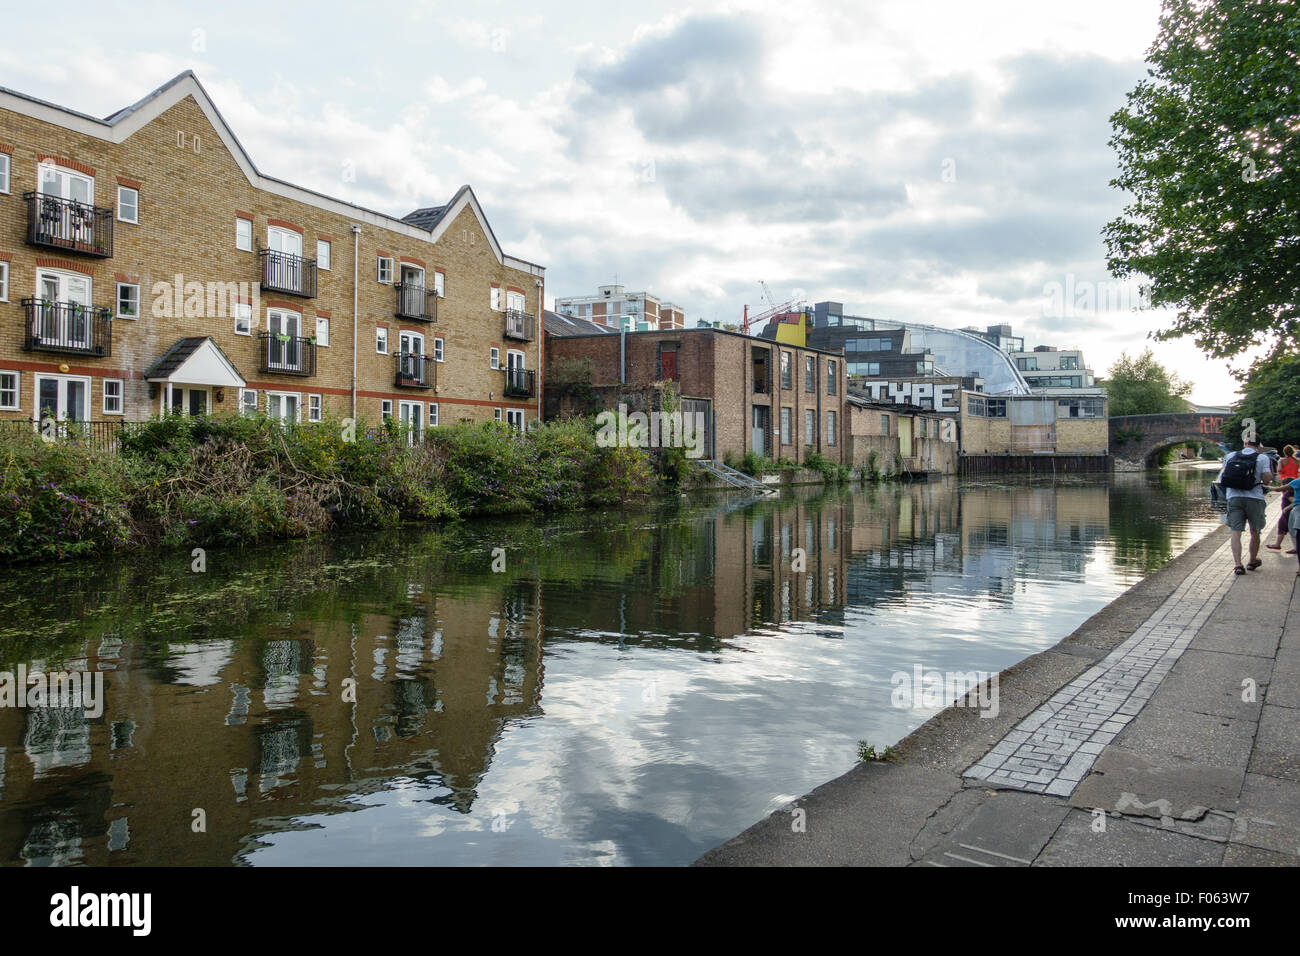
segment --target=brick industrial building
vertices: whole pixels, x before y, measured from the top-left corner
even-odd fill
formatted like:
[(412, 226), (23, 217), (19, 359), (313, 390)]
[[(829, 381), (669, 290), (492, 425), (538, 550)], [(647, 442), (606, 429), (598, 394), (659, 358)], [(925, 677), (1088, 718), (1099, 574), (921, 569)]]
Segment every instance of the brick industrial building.
[(542, 267), (504, 254), (471, 189), (463, 186), (448, 203), (392, 218), (259, 173), (193, 74), (186, 72), (127, 109), (101, 120), (0, 88), (0, 418), (146, 419), (170, 407), (188, 415), (258, 410), (289, 421), (350, 417), (372, 422), (394, 415), (421, 429), (441, 421), (503, 419), (521, 426), (540, 410)]
[(750, 452), (802, 462), (814, 450), (829, 459), (846, 463), (846, 382), (841, 354), (789, 346), (724, 330), (700, 329), (616, 333), (602, 332), (562, 332), (556, 323), (546, 338), (547, 362), (559, 370), (561, 363), (590, 365), (590, 385), (606, 407), (613, 407), (621, 391), (635, 391), (669, 379), (676, 384), (683, 399), (683, 411), (703, 412), (708, 426), (703, 455), (718, 459)]

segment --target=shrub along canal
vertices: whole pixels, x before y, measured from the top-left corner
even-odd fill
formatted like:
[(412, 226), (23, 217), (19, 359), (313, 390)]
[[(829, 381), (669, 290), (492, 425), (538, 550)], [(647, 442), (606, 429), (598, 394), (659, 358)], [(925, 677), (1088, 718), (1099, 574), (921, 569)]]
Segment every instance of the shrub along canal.
[[(646, 509), (337, 536), (256, 549), (209, 549), (200, 573), (188, 553), (6, 570), (0, 589), (0, 669), (103, 673), (103, 714), (92, 717), (84, 707), (0, 707), (0, 860), (6, 864), (681, 864), (853, 765), (861, 738), (883, 749), (941, 708), (891, 706), (895, 673), (998, 671), (1054, 643), (1218, 523), (1205, 498), (1206, 474), (1163, 472), (1057, 483), (1016, 480), (789, 490), (777, 501), (711, 495)], [(193, 832), (198, 809), (207, 832)]]

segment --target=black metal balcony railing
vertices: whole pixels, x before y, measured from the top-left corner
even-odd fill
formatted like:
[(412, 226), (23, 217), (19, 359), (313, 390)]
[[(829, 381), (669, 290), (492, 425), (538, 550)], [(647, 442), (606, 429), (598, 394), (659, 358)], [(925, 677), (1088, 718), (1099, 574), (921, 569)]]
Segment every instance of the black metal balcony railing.
[(263, 249), (259, 251), (262, 267), (261, 291), (275, 291), (305, 297), (315, 297), (317, 286), (317, 264), (315, 259), (305, 259), (294, 254), (279, 252), (268, 249)]
[(534, 341), (536, 334), (536, 319), (534, 315), (518, 310), (507, 310), (505, 314), (505, 337), (527, 341)]
[(272, 332), (259, 332), (260, 371), (264, 372), (302, 376), (314, 376), (316, 372), (316, 344), (313, 339)]
[(21, 300), (26, 316), (23, 350), (67, 353), (91, 356), (111, 356), (111, 313), (107, 309), (73, 303), (30, 298)]
[(531, 397), (534, 393), (535, 371), (516, 368), (507, 368), (506, 373), (506, 382), (503, 394), (507, 397)]
[(32, 192), (24, 194), (28, 209), (27, 243), (99, 257), (111, 257), (113, 252), (113, 213), (111, 209)]
[(418, 388), (432, 388), (436, 383), (436, 363), (431, 356), (418, 353), (400, 352), (395, 354), (395, 385), (400, 386)]
[(395, 285), (396, 297), (396, 317), (426, 322), (437, 322), (437, 295), (434, 290), (428, 289), (422, 284), (407, 282), (400, 282)]

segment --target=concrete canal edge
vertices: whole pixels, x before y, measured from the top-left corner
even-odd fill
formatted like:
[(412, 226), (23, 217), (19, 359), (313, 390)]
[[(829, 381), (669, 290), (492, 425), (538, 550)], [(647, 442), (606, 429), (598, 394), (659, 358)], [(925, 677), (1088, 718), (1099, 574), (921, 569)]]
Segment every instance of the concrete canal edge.
[[(904, 866), (914, 864), (962, 819), (975, 810), (988, 793), (978, 782), (963, 778), (963, 772), (1003, 739), (1020, 721), (1131, 636), (1227, 538), (1227, 528), (1220, 525), (1159, 570), (1140, 581), (1052, 647), (1029, 657), (999, 673), (999, 706), (996, 718), (981, 717), (975, 706), (948, 706), (895, 745), (896, 760), (861, 763), (704, 854), (693, 866), (773, 865), (837, 865)], [(1021, 802), (1017, 812), (1029, 819), (1045, 805), (1064, 805), (1063, 801), (1034, 794), (1014, 794)]]

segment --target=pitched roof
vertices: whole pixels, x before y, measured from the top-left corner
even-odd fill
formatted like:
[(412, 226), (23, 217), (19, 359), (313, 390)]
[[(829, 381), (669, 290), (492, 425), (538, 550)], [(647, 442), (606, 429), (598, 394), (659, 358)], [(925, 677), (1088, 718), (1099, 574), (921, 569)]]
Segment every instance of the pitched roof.
[[(145, 380), (157, 382), (172, 380), (186, 384), (195, 384), (240, 387), (246, 386), (246, 381), (238, 371), (234, 364), (211, 337), (197, 336), (180, 338), (157, 360), (149, 368), (144, 375)], [(190, 375), (180, 374), (189, 365)]]
[(295, 185), (260, 172), (193, 72), (186, 70), (128, 107), (100, 119), (0, 86), (0, 107), (89, 136), (114, 143), (121, 143), (186, 97), (191, 95), (253, 187), (274, 194), (426, 241), (436, 241), (463, 208), (469, 207), (477, 217), (498, 262), (538, 276), (545, 274), (542, 266), (505, 255), (470, 186), (462, 186), (446, 205), (418, 210), (411, 216), (438, 208), (443, 211), (427, 226), (363, 207)]
[(431, 231), (441, 219), (448, 207), (447, 205), (439, 206), (423, 207), (415, 210), (403, 217), (403, 221)]
[(544, 330), (547, 335), (566, 336), (606, 333), (615, 335), (619, 330), (580, 318), (546, 310), (543, 317)]

